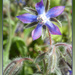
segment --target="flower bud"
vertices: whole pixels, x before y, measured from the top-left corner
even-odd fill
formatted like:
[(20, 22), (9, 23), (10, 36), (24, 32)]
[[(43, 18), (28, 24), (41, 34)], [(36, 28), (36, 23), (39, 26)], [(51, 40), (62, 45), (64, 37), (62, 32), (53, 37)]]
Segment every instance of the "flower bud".
[(19, 73), (22, 68), (23, 64), (23, 60), (25, 59), (22, 58), (17, 58), (10, 63), (8, 65), (5, 69), (3, 75), (15, 75)]
[(54, 73), (56, 68), (57, 68), (57, 55), (55, 49), (55, 48), (54, 46), (52, 52), (49, 53), (48, 64), (48, 68), (49, 72)]

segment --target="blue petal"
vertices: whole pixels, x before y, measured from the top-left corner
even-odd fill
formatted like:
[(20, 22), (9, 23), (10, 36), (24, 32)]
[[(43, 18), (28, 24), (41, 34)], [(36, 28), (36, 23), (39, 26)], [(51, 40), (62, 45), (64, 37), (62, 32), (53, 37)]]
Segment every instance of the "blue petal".
[(35, 40), (39, 38), (41, 36), (42, 32), (42, 25), (40, 24), (38, 24), (36, 28), (32, 31), (32, 36), (33, 40)]
[(24, 23), (29, 23), (38, 21), (37, 20), (37, 16), (27, 13), (25, 14), (24, 14), (17, 16), (16, 17)]
[(40, 1), (40, 2), (35, 5), (36, 11), (37, 9), (38, 14), (43, 14), (45, 12), (45, 8), (43, 2), (43, 0)]
[(48, 28), (51, 34), (56, 35), (61, 35), (61, 33), (58, 27), (49, 21), (48, 20), (45, 24)]
[(46, 16), (49, 18), (57, 17), (59, 15), (64, 11), (65, 6), (57, 6), (52, 8), (47, 12)]
[(70, 74), (71, 75), (72, 73), (72, 71), (70, 70), (68, 70)]

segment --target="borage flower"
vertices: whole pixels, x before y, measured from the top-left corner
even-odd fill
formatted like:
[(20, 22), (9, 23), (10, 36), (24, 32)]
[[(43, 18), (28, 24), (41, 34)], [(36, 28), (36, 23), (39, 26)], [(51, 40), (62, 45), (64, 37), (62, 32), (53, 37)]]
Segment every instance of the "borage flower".
[(44, 24), (47, 28), (48, 28), (50, 33), (54, 35), (61, 35), (61, 33), (58, 27), (51, 22), (50, 19), (51, 18), (57, 17), (59, 15), (64, 11), (65, 6), (57, 6), (50, 9), (46, 14), (44, 5), (43, 0), (40, 1), (40, 2), (35, 5), (35, 7), (37, 11), (38, 15), (33, 15), (28, 13), (21, 15), (17, 16), (18, 20), (19, 19), (24, 23), (31, 23), (32, 22), (36, 24), (38, 21), (38, 24), (36, 28), (32, 31), (32, 36), (33, 40), (39, 39), (38, 38), (41, 36), (42, 32), (42, 28)]

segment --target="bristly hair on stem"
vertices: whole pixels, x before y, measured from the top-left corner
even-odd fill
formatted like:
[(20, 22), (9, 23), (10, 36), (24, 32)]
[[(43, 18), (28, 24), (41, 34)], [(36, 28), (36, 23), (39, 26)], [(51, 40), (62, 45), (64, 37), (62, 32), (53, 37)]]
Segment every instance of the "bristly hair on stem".
[[(30, 58), (18, 58), (14, 59), (11, 63), (8, 64), (3, 73), (3, 75), (14, 75), (19, 73), (22, 68), (23, 64), (24, 61), (28, 60), (32, 62), (34, 62), (34, 60)], [(34, 63), (36, 66), (39, 72), (41, 72), (39, 65), (36, 63)]]
[(50, 42), (50, 45), (52, 45), (52, 41), (51, 34), (48, 29), (49, 38)]

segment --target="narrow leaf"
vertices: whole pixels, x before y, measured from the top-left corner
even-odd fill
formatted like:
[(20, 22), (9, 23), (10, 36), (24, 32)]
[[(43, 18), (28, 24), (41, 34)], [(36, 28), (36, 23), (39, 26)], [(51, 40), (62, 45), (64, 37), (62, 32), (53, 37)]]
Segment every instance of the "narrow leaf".
[(43, 25), (42, 36), (43, 41), (46, 37), (46, 27), (47, 26)]
[(32, 22), (34, 23), (30, 23), (30, 24), (25, 26), (24, 29), (33, 27), (34, 26), (38, 24), (38, 22)]
[(29, 12), (31, 12), (37, 15), (38, 15), (37, 11), (34, 9), (30, 7), (25, 7), (24, 9)]
[(55, 18), (50, 18), (50, 22), (51, 21), (57, 22), (60, 27), (62, 27), (62, 25), (60, 21)]
[(47, 0), (46, 2), (45, 11), (46, 13), (49, 9), (50, 5), (50, 0)]
[(46, 54), (47, 53), (43, 53), (41, 54), (36, 58), (35, 63), (37, 63), (44, 59)]
[(44, 25), (43, 24), (43, 29), (46, 30), (46, 26)]

